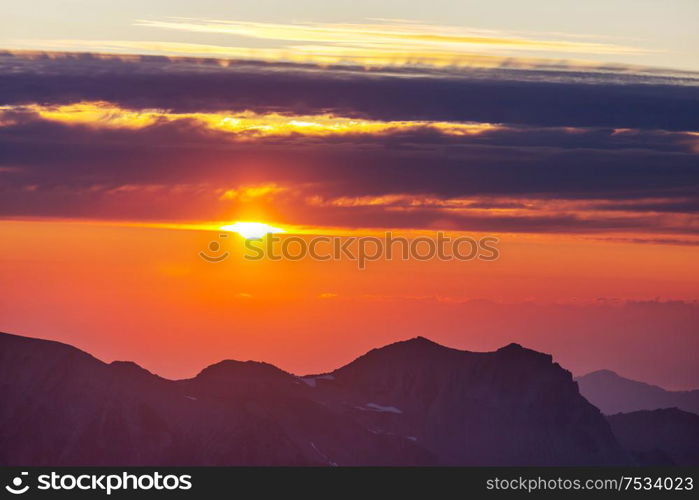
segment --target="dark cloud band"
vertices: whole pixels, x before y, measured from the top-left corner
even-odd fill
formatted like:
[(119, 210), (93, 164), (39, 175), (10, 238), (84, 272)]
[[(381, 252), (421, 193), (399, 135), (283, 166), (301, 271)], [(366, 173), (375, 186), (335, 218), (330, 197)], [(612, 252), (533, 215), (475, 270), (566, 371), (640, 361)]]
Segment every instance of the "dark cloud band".
[[(616, 232), (696, 234), (699, 193), (699, 136), (685, 131), (699, 130), (698, 90), (694, 85), (673, 85), (666, 79), (573, 77), (554, 83), (500, 73), (415, 75), (319, 69), (315, 67), (254, 64), (228, 67), (192, 65), (157, 59), (132, 62), (94, 57), (29, 60), (6, 54), (0, 63), (13, 70), (0, 73), (0, 102), (7, 107), (0, 115), (0, 216), (38, 216), (211, 220), (231, 211), (219, 197), (221, 188), (268, 183), (294, 187), (294, 193), (274, 203), (280, 220), (292, 213), (298, 223), (358, 227), (422, 227), (515, 232)], [(224, 110), (313, 114), (330, 111), (381, 120), (475, 121), (507, 124), (463, 136), (428, 126), (317, 136), (296, 133), (237, 141), (235, 134), (207, 127), (193, 119), (165, 120), (134, 128), (105, 127), (52, 121), (16, 104), (59, 104), (99, 99), (132, 109), (164, 108), (178, 112), (204, 112)], [(332, 205), (335, 198), (379, 197), (392, 195), (429, 197), (433, 206)], [(437, 204), (455, 199), (474, 199), (459, 210)], [(563, 204), (554, 210), (529, 206), (520, 200), (533, 200), (543, 207)], [(308, 196), (318, 198), (320, 205), (306, 204)]]
[(87, 55), (71, 58), (25, 60), (16, 55), (6, 54), (0, 58), (0, 67), (7, 69), (0, 74), (0, 104), (61, 103), (85, 100), (107, 100), (126, 107), (152, 107), (183, 111), (250, 110), (261, 112), (278, 111), (300, 114), (331, 112), (383, 120), (432, 120), (469, 121), (547, 126), (599, 127), (699, 131), (699, 85), (671, 85), (672, 79), (630, 75), (568, 74), (563, 79), (555, 73), (508, 70), (434, 73), (427, 70), (420, 77), (364, 71), (326, 70), (300, 65), (234, 64), (229, 67), (193, 65), (156, 58), (133, 62)]

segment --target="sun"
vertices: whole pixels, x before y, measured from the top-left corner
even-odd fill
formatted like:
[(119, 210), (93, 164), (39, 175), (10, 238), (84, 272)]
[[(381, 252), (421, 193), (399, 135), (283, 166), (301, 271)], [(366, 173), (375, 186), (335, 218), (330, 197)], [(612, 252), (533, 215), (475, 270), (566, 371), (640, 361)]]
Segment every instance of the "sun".
[(282, 233), (286, 232), (285, 230), (280, 228), (271, 226), (265, 223), (257, 222), (235, 222), (234, 224), (223, 226), (220, 229), (237, 233), (246, 239), (258, 239), (263, 237), (267, 234), (274, 233)]

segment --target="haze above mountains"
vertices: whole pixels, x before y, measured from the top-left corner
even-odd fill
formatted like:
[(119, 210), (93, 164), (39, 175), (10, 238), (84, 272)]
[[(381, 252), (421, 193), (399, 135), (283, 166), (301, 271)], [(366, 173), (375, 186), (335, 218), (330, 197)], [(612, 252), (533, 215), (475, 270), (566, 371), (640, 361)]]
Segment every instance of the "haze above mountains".
[[(695, 435), (699, 435), (699, 416), (680, 410), (642, 411), (605, 417), (588, 399), (603, 401), (604, 411), (610, 407), (600, 391), (609, 372), (580, 378), (582, 396), (572, 375), (553, 361), (551, 356), (511, 344), (494, 352), (478, 353), (447, 348), (420, 337), (375, 349), (343, 367), (322, 375), (298, 377), (265, 363), (226, 360), (203, 369), (195, 378), (174, 381), (163, 379), (130, 362), (105, 363), (67, 344), (0, 333), (0, 464), (7, 465), (568, 465), (699, 464)], [(633, 392), (623, 403), (627, 407), (639, 398)], [(643, 429), (641, 439), (628, 429)], [(610, 388), (620, 392), (624, 387), (621, 382)], [(610, 396), (612, 402), (621, 400), (621, 396)]]

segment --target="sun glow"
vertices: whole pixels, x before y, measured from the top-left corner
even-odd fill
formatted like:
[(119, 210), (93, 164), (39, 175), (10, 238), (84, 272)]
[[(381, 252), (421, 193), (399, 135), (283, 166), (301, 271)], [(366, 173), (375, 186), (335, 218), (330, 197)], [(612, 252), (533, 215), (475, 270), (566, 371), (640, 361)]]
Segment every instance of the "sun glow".
[(287, 232), (283, 229), (271, 226), (267, 224), (259, 222), (235, 222), (234, 224), (222, 226), (220, 229), (237, 233), (246, 239), (255, 239), (264, 237), (266, 234), (275, 233), (283, 233)]

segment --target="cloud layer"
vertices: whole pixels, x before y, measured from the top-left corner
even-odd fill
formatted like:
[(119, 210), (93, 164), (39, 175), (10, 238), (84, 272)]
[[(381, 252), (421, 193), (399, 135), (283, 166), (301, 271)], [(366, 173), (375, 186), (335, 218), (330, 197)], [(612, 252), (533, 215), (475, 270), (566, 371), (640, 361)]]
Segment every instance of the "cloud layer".
[[(418, 75), (402, 70), (389, 72), (257, 63), (219, 64), (213, 61), (177, 61), (154, 58), (108, 58), (93, 55), (52, 57), (5, 54), (0, 60), (5, 69), (0, 76), (0, 216), (39, 216), (214, 220), (251, 210), (292, 223), (326, 226), (432, 228), (504, 232), (633, 233), (655, 241), (684, 241), (696, 234), (699, 181), (699, 87), (685, 79), (647, 75), (499, 70), (465, 72), (426, 70)], [(225, 195), (247, 189), (259, 194), (245, 198)]]

